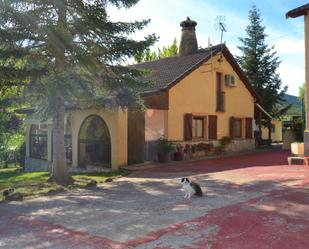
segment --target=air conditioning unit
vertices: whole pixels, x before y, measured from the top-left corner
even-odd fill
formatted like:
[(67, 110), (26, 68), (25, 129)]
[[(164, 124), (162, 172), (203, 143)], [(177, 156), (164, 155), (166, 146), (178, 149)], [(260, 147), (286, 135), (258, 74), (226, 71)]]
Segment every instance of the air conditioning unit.
[(231, 87), (236, 87), (236, 83), (235, 76), (228, 74), (226, 74), (225, 77), (225, 85)]

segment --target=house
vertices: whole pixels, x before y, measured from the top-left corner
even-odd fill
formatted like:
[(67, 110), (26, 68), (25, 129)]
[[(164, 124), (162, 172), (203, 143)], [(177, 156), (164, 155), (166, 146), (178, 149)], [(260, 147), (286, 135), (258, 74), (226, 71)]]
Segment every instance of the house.
[[(284, 109), (289, 106), (290, 108), (284, 114), (282, 118), (272, 119), (271, 124), (271, 138), (272, 142), (280, 142), (283, 140), (284, 134), (285, 131), (291, 129), (291, 126), (295, 120), (300, 119), (302, 115), (302, 101), (296, 96), (295, 96), (288, 94), (284, 94), (283, 97), (283, 102), (281, 103), (277, 106), (279, 110)], [(268, 128), (264, 127), (262, 127), (262, 138), (264, 139), (268, 139)]]
[[(233, 138), (233, 150), (254, 149), (253, 125), (255, 117), (259, 120), (266, 115), (264, 110), (259, 104), (259, 98), (225, 44), (221, 44), (204, 49), (198, 49), (195, 28), (197, 23), (188, 18), (181, 23), (182, 33), (179, 55), (151, 62), (134, 65), (139, 69), (148, 71), (144, 80), (151, 81), (151, 87), (141, 93), (147, 110), (143, 113), (128, 109), (124, 111), (116, 108), (111, 111), (103, 109), (67, 110), (65, 126), (65, 141), (67, 160), (71, 165), (73, 169), (79, 166), (96, 167), (110, 167), (114, 170), (123, 165), (143, 162), (145, 158), (144, 150), (146, 146), (146, 160), (155, 160), (154, 142), (162, 136), (180, 143), (197, 143), (203, 141), (209, 141), (214, 143), (226, 135)], [(26, 170), (48, 170), (51, 166), (52, 145), (51, 141), (52, 135), (51, 122), (41, 123), (35, 120), (31, 120), (31, 115), (28, 120), (27, 137)]]
[[(152, 72), (146, 78), (153, 82), (152, 88), (143, 93), (146, 107), (145, 120), (146, 160), (152, 160), (156, 158), (154, 147), (155, 141), (162, 136), (183, 144), (205, 141), (215, 142), (225, 136), (231, 136), (234, 140), (234, 150), (254, 149), (253, 129), (255, 112), (258, 120), (265, 118), (270, 119), (258, 103), (259, 98), (225, 44), (221, 44), (204, 49), (198, 49), (195, 28), (197, 23), (188, 18), (181, 23), (182, 32), (179, 55), (155, 61), (147, 62), (135, 66), (138, 68)], [(261, 124), (258, 129), (261, 130)]]
[[(305, 48), (305, 79), (306, 89), (308, 89), (309, 89), (309, 14), (308, 16), (309, 8), (309, 3), (306, 4), (291, 10), (286, 13), (286, 18), (296, 18), (302, 16), (304, 16), (304, 28)], [(306, 112), (306, 125), (304, 135), (304, 147), (305, 155), (309, 155), (309, 112), (307, 111)], [(309, 95), (309, 91), (307, 90), (306, 90), (305, 97), (306, 101), (305, 106), (305, 110), (308, 110), (309, 110), (309, 101), (308, 103)]]
[[(282, 142), (283, 138), (283, 124), (282, 120), (278, 119), (272, 119), (271, 122), (271, 138), (272, 142)], [(268, 140), (269, 133), (268, 128), (264, 127), (262, 129), (262, 139), (266, 140), (267, 138)]]

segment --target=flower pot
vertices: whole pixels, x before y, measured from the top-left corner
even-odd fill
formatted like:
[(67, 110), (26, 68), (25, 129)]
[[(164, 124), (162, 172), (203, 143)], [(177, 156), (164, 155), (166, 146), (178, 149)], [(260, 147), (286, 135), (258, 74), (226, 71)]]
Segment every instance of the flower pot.
[(170, 154), (168, 153), (160, 153), (159, 151), (158, 156), (158, 160), (160, 163), (164, 163), (169, 162), (170, 158)]
[(295, 155), (304, 155), (304, 143), (300, 143), (294, 142), (295, 143), (291, 143), (291, 153)]
[(184, 158), (184, 153), (182, 152), (175, 152), (174, 155), (174, 160), (177, 161), (182, 161)]

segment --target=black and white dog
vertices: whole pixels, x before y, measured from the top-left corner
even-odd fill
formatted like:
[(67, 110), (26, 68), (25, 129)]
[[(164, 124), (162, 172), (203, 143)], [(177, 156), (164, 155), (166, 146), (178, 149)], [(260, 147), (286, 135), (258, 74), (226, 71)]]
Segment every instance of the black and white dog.
[(190, 181), (189, 178), (182, 178), (181, 181), (182, 187), (185, 192), (185, 194), (184, 198), (191, 198), (192, 195), (199, 196), (197, 197), (202, 197), (203, 195), (202, 190), (199, 184)]

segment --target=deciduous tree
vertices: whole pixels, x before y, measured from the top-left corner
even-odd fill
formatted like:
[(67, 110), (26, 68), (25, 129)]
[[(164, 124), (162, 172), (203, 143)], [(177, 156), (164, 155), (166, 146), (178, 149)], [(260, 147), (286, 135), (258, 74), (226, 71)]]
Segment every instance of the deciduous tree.
[(178, 47), (176, 38), (174, 38), (173, 43), (169, 46), (163, 46), (163, 48), (162, 49), (158, 48), (157, 52), (149, 50), (151, 49), (149, 48), (148, 48), (145, 50), (136, 54), (135, 57), (136, 62), (139, 63), (143, 62), (152, 61), (168, 57), (172, 56), (176, 56), (178, 53)]

